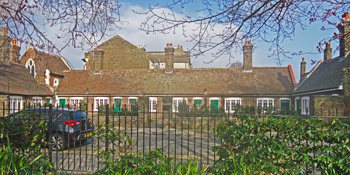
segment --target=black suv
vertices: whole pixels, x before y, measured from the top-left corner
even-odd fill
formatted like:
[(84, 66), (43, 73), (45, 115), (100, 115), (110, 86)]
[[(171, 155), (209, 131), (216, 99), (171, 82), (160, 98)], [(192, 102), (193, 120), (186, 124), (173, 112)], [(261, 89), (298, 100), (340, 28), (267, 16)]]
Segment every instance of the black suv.
[[(41, 109), (35, 108), (37, 109), (30, 109), (28, 110), (46, 117), (45, 118), (45, 122), (49, 125), (49, 117), (51, 114), (52, 122), (51, 129), (47, 131), (46, 136), (48, 141), (51, 140), (52, 150), (62, 150), (66, 148), (68, 144), (78, 142), (83, 142), (92, 137), (92, 133), (95, 128), (90, 118), (88, 119), (85, 112), (79, 110), (65, 109), (60, 108), (60, 109), (55, 108), (50, 111), (49, 108), (39, 108)], [(51, 132), (51, 139), (49, 139), (49, 132)], [(14, 116), (17, 114), (12, 114), (9, 116)]]

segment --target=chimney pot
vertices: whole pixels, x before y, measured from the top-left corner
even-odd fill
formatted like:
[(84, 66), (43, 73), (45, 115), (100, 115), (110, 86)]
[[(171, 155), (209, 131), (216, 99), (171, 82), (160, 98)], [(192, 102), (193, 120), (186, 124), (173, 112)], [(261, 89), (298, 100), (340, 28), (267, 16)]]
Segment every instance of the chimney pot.
[(170, 43), (171, 48), (172, 47), (172, 43)]
[(345, 20), (349, 20), (349, 13), (347, 12), (342, 15), (342, 16)]
[(8, 31), (6, 27), (2, 27), (2, 33), (3, 35), (7, 35), (8, 33)]

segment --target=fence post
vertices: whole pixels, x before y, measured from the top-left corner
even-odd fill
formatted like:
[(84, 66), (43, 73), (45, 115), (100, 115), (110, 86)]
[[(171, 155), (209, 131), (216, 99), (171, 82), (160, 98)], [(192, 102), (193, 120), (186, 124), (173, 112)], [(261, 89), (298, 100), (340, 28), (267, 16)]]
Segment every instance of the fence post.
[(53, 163), (52, 160), (52, 142), (51, 144), (52, 140), (52, 131), (51, 133), (52, 125), (52, 104), (50, 104), (49, 107), (49, 118), (48, 129), (49, 135), (48, 139), (49, 149), (49, 160), (52, 164)]
[(106, 113), (105, 111), (106, 119), (106, 138), (105, 136), (106, 141), (105, 150), (108, 151), (109, 149), (109, 144), (108, 131), (109, 133), (108, 129), (109, 131), (109, 125), (108, 127), (109, 123), (109, 106), (110, 105), (106, 104)]

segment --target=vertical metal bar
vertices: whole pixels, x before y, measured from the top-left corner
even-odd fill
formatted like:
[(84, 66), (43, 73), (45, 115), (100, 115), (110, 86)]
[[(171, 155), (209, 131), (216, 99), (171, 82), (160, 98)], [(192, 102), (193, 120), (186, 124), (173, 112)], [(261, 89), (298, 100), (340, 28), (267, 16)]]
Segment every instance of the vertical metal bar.
[(193, 128), (194, 132), (194, 137), (193, 135), (194, 141), (194, 145), (193, 143), (194, 147), (194, 157), (196, 157), (196, 126), (197, 114), (196, 112), (193, 118), (194, 118), (194, 130)]
[(52, 141), (52, 131), (51, 133), (52, 127), (52, 104), (50, 104), (49, 107), (49, 117), (48, 115), (49, 119), (48, 129), (49, 133), (49, 138), (48, 143), (49, 141), (49, 160), (52, 164), (53, 163), (52, 158), (52, 146), (51, 141), (52, 143), (51, 139)]
[(201, 127), (201, 136), (200, 151), (200, 159), (201, 161), (200, 166), (200, 170), (202, 168), (203, 162), (203, 117), (202, 119), (203, 115), (200, 116), (201, 124), (200, 123)]
[[(100, 126), (100, 104), (99, 103), (95, 104), (97, 105), (97, 124), (99, 128)], [(100, 156), (98, 156), (98, 160), (97, 165), (98, 169), (100, 169)], [(97, 139), (98, 144), (97, 142), (97, 148), (100, 149), (100, 139)]]
[(187, 148), (187, 159), (189, 159), (190, 153), (190, 115), (187, 116), (188, 122), (188, 131), (187, 135), (188, 133), (187, 140), (188, 143)]
[[(119, 135), (121, 132), (121, 128), (120, 130), (121, 126), (121, 115), (123, 115), (123, 112), (121, 112), (120, 114), (119, 112), (118, 119), (118, 129)], [(118, 145), (119, 143), (118, 148), (118, 150), (119, 158), (121, 154), (120, 154), (122, 150), (121, 149), (121, 141), (118, 141)], [(120, 103), (119, 107), (120, 106), (121, 111), (124, 111), (122, 110), (122, 106)], [(126, 111), (125, 109), (124, 112)]]
[(149, 128), (149, 153), (151, 150), (151, 141), (152, 143), (151, 138), (151, 131), (152, 125), (151, 118), (151, 114), (149, 110), (148, 113), (148, 118), (149, 126), (148, 124)]
[[(87, 152), (89, 151), (87, 149), (88, 145), (86, 140), (85, 149), (85, 171), (88, 171), (87, 160), (88, 162), (88, 156)], [(88, 112), (86, 111), (86, 115), (85, 113), (86, 117), (85, 128), (88, 129), (88, 120), (89, 122)], [(86, 110), (88, 107), (88, 104), (86, 104), (85, 107)], [(79, 104), (82, 105), (83, 105), (83, 103)]]
[(143, 113), (143, 146), (142, 144), (143, 148), (143, 152), (142, 153), (144, 158), (145, 150), (145, 107), (143, 104), (143, 110), (144, 108)]
[[(137, 119), (136, 124), (137, 122), (136, 126), (137, 125), (136, 127), (137, 131), (136, 129), (137, 134), (136, 132), (137, 137), (136, 135), (137, 139), (136, 137), (137, 143), (136, 147), (137, 145), (136, 153), (138, 158), (139, 154), (138, 155), (139, 150), (139, 114), (140, 114), (138, 111)], [(144, 110), (143, 107), (142, 110)]]
[(162, 157), (164, 154), (164, 110), (162, 110)]
[(175, 120), (175, 127), (174, 125), (175, 129), (174, 138), (175, 139), (174, 144), (174, 153), (175, 159), (174, 158), (175, 161), (175, 165), (176, 163), (177, 156), (176, 151), (176, 142), (177, 144), (176, 139), (177, 136), (176, 135), (177, 119), (177, 115), (178, 116), (176, 113), (174, 118)]
[[(93, 156), (94, 150), (94, 144), (95, 140), (92, 140), (91, 147), (92, 149), (91, 154), (92, 152), (91, 157), (91, 168), (93, 171), (94, 167), (94, 154)], [(94, 127), (94, 101), (91, 105), (91, 121)], [(93, 131), (93, 137), (92, 137), (93, 139), (95, 135)], [(99, 153), (97, 153), (97, 156), (99, 156)], [(89, 110), (88, 108), (87, 111)]]
[[(64, 149), (62, 149), (62, 153), (61, 151), (62, 157), (61, 156), (62, 161), (62, 170), (64, 170)], [(64, 127), (68, 127), (69, 126), (64, 126), (63, 122), (61, 125), (62, 127), (62, 132), (63, 133), (64, 131)], [(62, 138), (63, 136), (63, 140), (65, 140), (65, 135), (66, 134), (62, 134)], [(62, 115), (63, 113), (62, 118), (63, 118), (62, 121), (64, 121), (64, 114), (62, 110)], [(69, 140), (69, 139), (70, 138), (66, 139)], [(57, 123), (57, 120), (56, 121)]]
[[(216, 120), (218, 116), (217, 115), (214, 119), (214, 129), (213, 133), (214, 131), (213, 135), (214, 134), (213, 138), (214, 142), (214, 148), (216, 145)], [(216, 152), (212, 151), (214, 152), (214, 165), (216, 161)]]
[[(81, 170), (81, 165), (82, 161), (81, 154), (82, 150), (81, 152), (81, 142), (82, 144), (81, 140), (80, 136), (81, 137), (83, 136), (79, 134), (79, 169)], [(80, 110), (79, 115), (80, 130), (82, 130), (81, 123), (82, 123), (81, 120), (81, 105), (79, 105)]]
[(209, 144), (210, 144), (209, 139), (210, 141), (209, 137), (210, 139), (210, 117), (212, 116), (208, 116), (208, 122), (207, 120), (208, 125), (208, 129), (207, 133), (208, 131), (207, 142), (207, 146), (208, 144), (207, 150), (207, 163), (209, 166), (209, 160), (210, 150), (209, 149), (210, 145)]
[[(131, 131), (130, 138), (133, 139), (133, 130), (132, 132), (133, 128), (133, 115), (136, 114), (137, 111), (133, 111), (131, 115), (130, 116), (130, 129)], [(132, 147), (131, 150), (132, 152)]]
[[(56, 127), (56, 132), (54, 133), (60, 133), (58, 131), (58, 127), (57, 126), (59, 118), (57, 117), (59, 117), (58, 113), (59, 115), (58, 110), (56, 110), (55, 113), (56, 113), (55, 117)], [(58, 152), (60, 151), (56, 150), (56, 168), (58, 169), (59, 164), (58, 161)], [(62, 137), (65, 137), (63, 135), (65, 134), (62, 134)], [(64, 149), (63, 147), (62, 149)]]
[(108, 153), (109, 149), (109, 138), (108, 134), (109, 130), (109, 106), (107, 103), (106, 107), (105, 118), (106, 116), (105, 120), (106, 119), (105, 123), (106, 125), (106, 131), (105, 135), (106, 133), (105, 138), (106, 136), (105, 140), (106, 138), (105, 143), (105, 149)]
[(170, 119), (170, 115), (172, 114), (170, 110), (172, 109), (170, 109), (168, 113), (169, 114), (168, 117), (168, 145), (167, 143), (168, 147), (168, 156), (170, 156), (170, 124), (171, 126)]
[[(113, 110), (112, 115), (112, 130), (114, 133), (115, 129), (115, 115), (116, 111), (115, 108), (115, 104), (113, 104), (112, 107), (112, 112)], [(113, 141), (112, 144), (112, 150), (115, 150), (115, 141)], [(113, 162), (115, 159), (115, 155), (113, 155)]]
[[(183, 161), (183, 117), (185, 116), (181, 116), (181, 164)], [(187, 114), (188, 116), (188, 113)]]
[(156, 114), (155, 112), (156, 116), (156, 122), (155, 126), (156, 132), (156, 137), (155, 148), (157, 149), (158, 148), (157, 144), (158, 146), (158, 138), (157, 140), (158, 134), (158, 111), (156, 107)]
[[(124, 123), (125, 121), (124, 126), (124, 137), (126, 137), (127, 122), (127, 114), (128, 112), (125, 112), (124, 117)], [(124, 153), (125, 155), (127, 151), (126, 148), (126, 141), (124, 138)], [(132, 112), (132, 105), (131, 103), (131, 108), (129, 112), (129, 113), (130, 117), (132, 115), (131, 110)], [(127, 108), (126, 104), (125, 103), (125, 108)]]

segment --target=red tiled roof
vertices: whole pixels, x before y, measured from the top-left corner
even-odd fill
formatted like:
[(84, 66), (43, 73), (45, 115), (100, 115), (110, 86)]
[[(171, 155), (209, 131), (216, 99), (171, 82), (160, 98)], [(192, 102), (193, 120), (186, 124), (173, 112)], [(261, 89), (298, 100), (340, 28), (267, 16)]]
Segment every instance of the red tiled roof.
[(90, 71), (69, 71), (65, 72), (65, 77), (60, 83), (58, 90), (60, 95), (84, 95), (88, 87), (90, 95), (106, 95), (110, 94), (115, 95), (189, 95), (202, 95), (207, 88), (207, 94), (211, 95), (215, 94), (220, 95), (289, 95), (293, 89), (293, 82), (288, 67), (254, 67), (252, 72), (244, 72), (242, 68), (220, 68), (186, 69), (177, 69), (171, 74), (165, 74), (164, 70), (150, 69), (126, 69), (112, 70), (108, 71), (104, 70), (100, 75)]
[(52, 96), (53, 94), (45, 85), (41, 85), (36, 82), (33, 77), (23, 65), (16, 64), (12, 63), (7, 63), (0, 61), (0, 93), (4, 94), (23, 95), (45, 95)]

